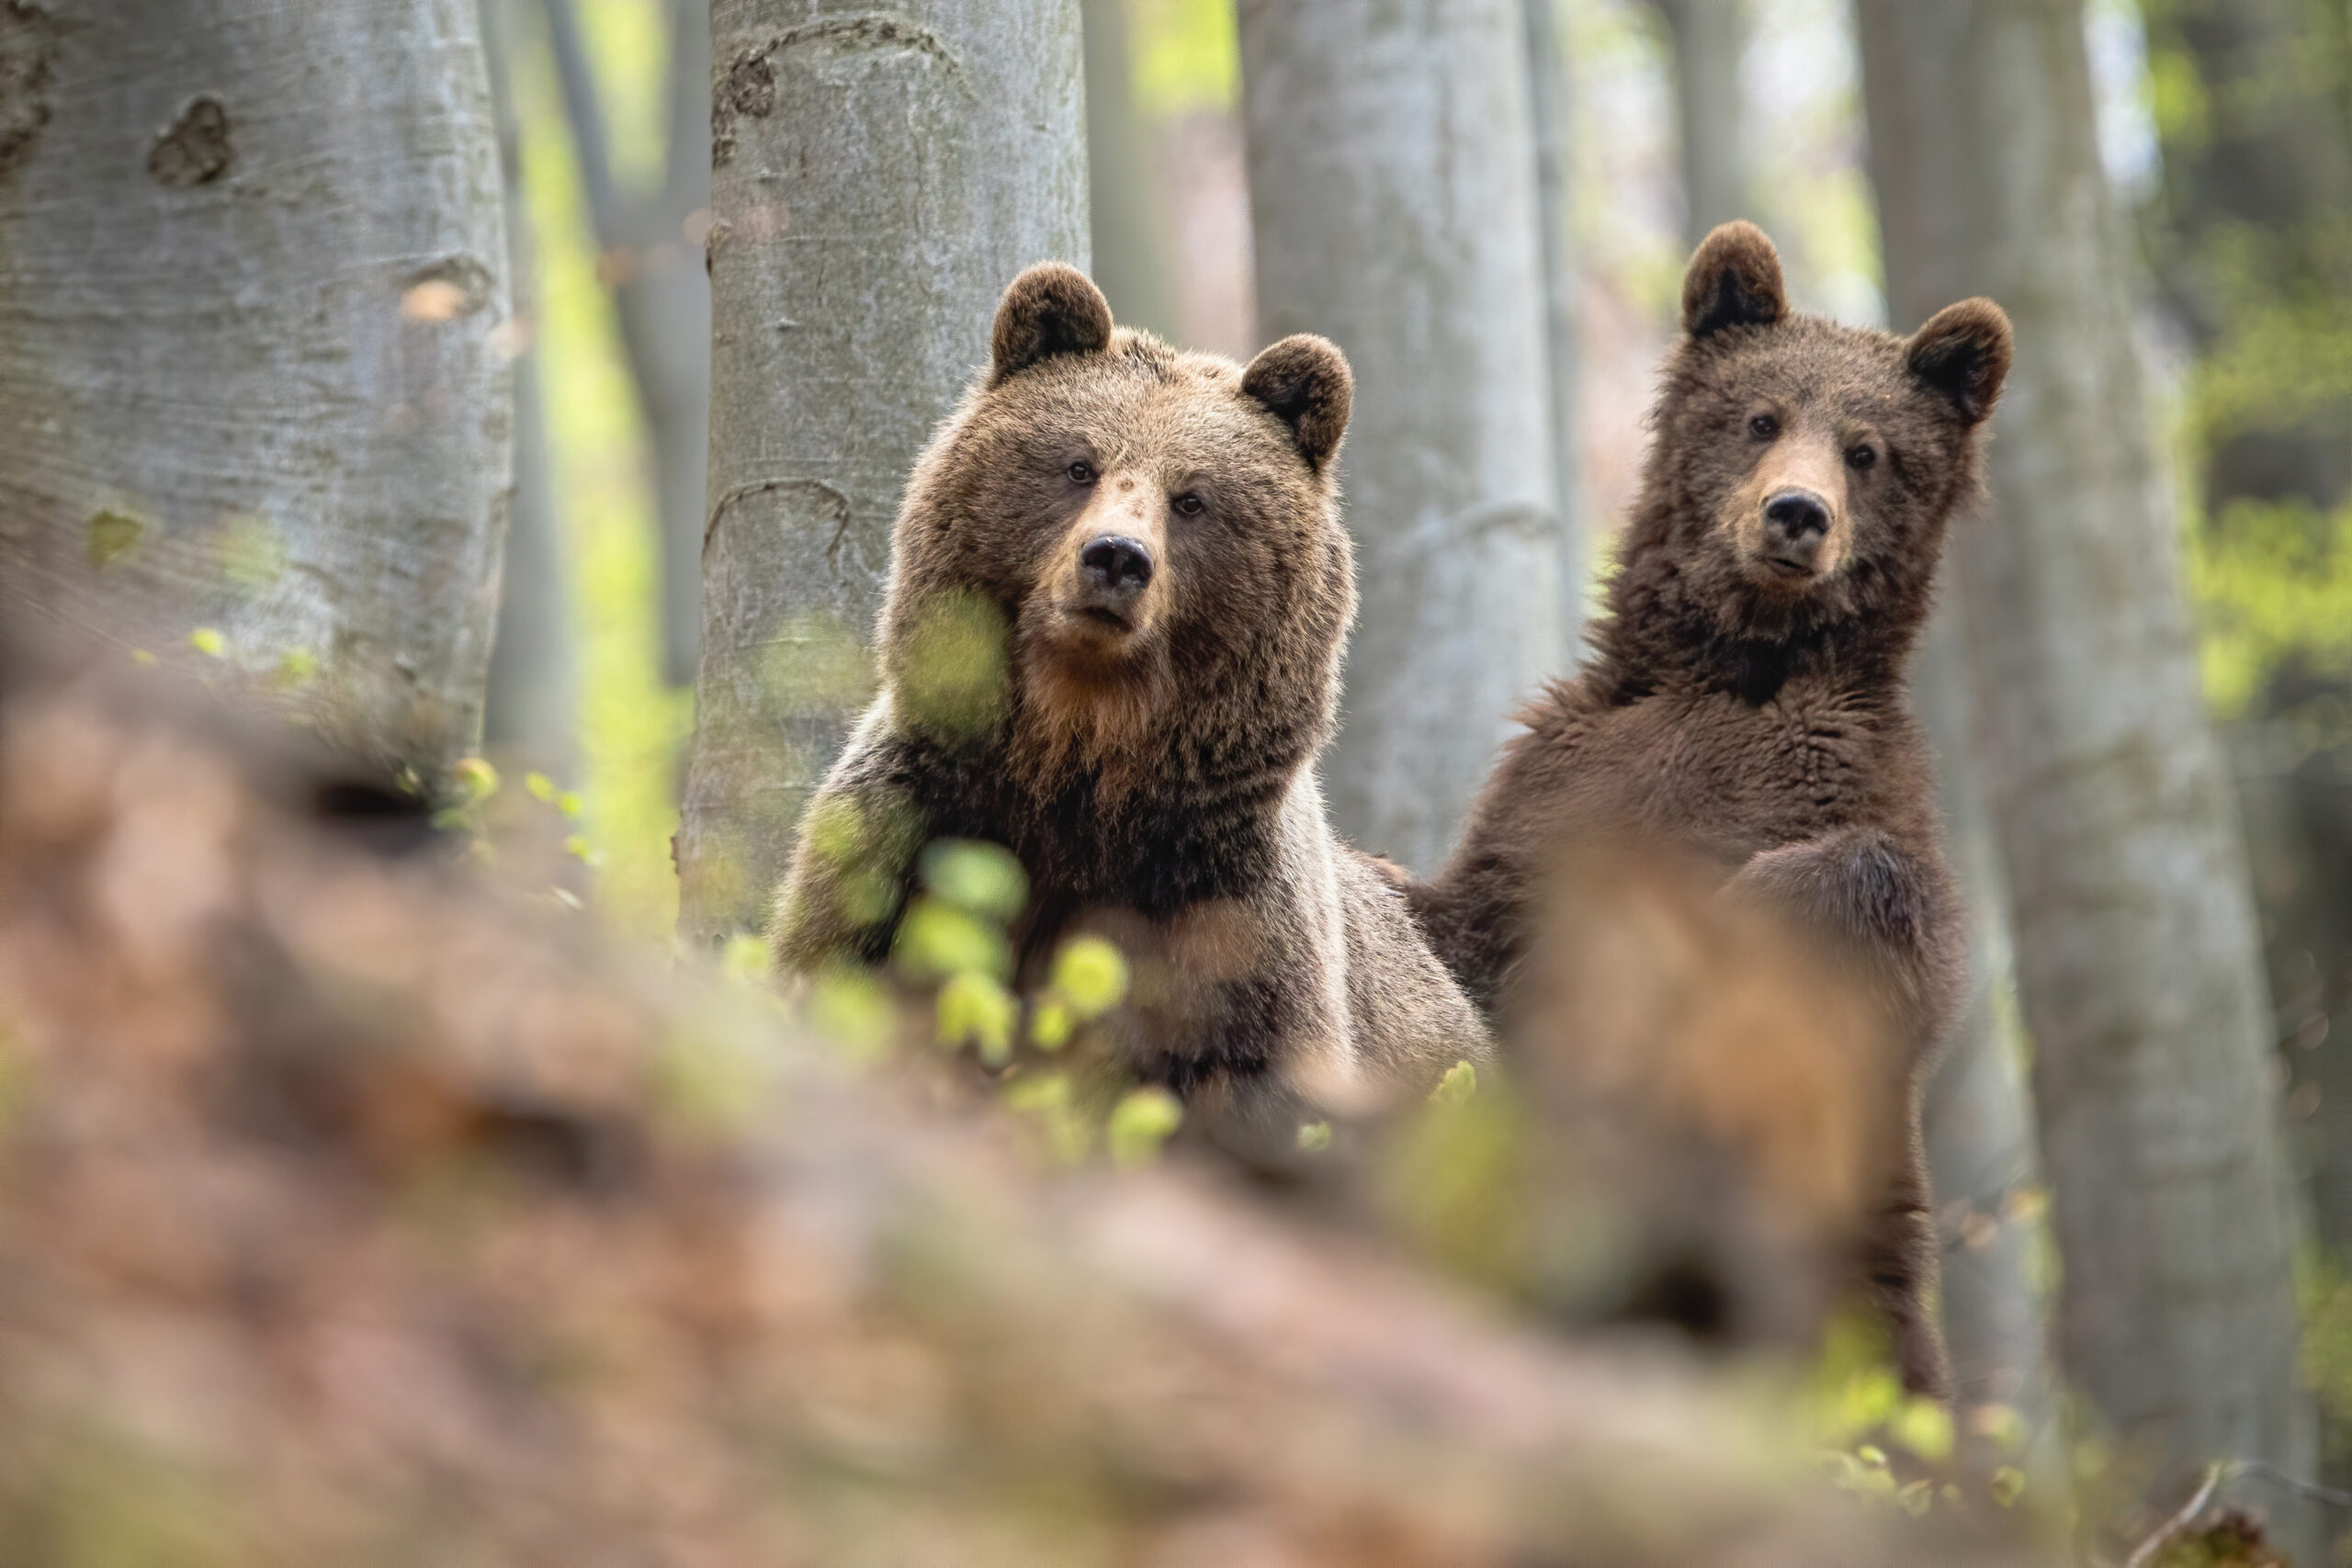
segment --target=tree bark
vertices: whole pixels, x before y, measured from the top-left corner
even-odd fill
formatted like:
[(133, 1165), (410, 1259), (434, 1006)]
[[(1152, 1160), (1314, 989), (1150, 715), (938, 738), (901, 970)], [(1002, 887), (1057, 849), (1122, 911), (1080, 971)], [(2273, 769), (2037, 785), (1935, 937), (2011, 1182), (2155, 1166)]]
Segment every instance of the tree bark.
[(1426, 874), (1437, 866), (1519, 704), (1565, 663), (1563, 554), (1556, 518), (1543, 253), (1538, 222), (1523, 17), (1517, 0), (1408, 0), (1400, 5), (1316, 6), (1244, 0), (1238, 14), (1261, 337), (1312, 330), (1336, 340), (1351, 359), (1358, 393), (1342, 468), (1360, 553), (1361, 622), (1351, 650), (1341, 734), (1323, 771), (1336, 822), (1351, 838)]
[(659, 512), (663, 678), (675, 686), (694, 682), (698, 658), (711, 371), (710, 289), (703, 242), (711, 199), (711, 47), (707, 0), (672, 0), (667, 79), (669, 123), (662, 183), (650, 192), (623, 191), (616, 180), (595, 80), (570, 0), (544, 0), (558, 73), (604, 274), (611, 283), (622, 344), (645, 422)]
[(1574, 110), (1569, 60), (1560, 28), (1560, 0), (1523, 0), (1532, 122), (1536, 153), (1538, 228), (1544, 263), (1546, 358), (1554, 465), (1554, 513), (1561, 539), (1562, 644), (1572, 657), (1577, 649), (1584, 615), (1584, 593), (1590, 568), (1583, 502), (1577, 410), (1581, 356), (1578, 321), (1582, 288), (1576, 254), (1572, 173)]
[(518, 352), (514, 360), (514, 491), (485, 709), (484, 744), (504, 765), (518, 764), (574, 783), (578, 762), (575, 660), (561, 525), (556, 504), (537, 349), (538, 288), (535, 236), (521, 176), (519, 136), (512, 94), (513, 0), (479, 0), (498, 127), (509, 246), (508, 253)]
[(1673, 43), (1680, 167), (1685, 197), (1686, 240), (1692, 248), (1717, 225), (1735, 219), (1754, 217), (1749, 173), (1750, 142), (1741, 71), (1751, 29), (1746, 0), (1655, 0)]
[(1086, 112), (1093, 275), (1121, 323), (1140, 327), (1174, 341), (1177, 336), (1172, 277), (1173, 243), (1149, 135), (1134, 96), (1134, 61), (1128, 14), (1133, 0), (1082, 0), (1086, 68)]
[(431, 773), (478, 744), (512, 469), (510, 380), (495, 333), (508, 315), (497, 143), (474, 0), (318, 0), (294, 6), (243, 0), (17, 0), (0, 7), (0, 581), (18, 604), (164, 651), (209, 627), (239, 664), (281, 671), (320, 718)]
[(2166, 1461), (2158, 1486), (2183, 1487), (2209, 1460), (2259, 1459), (2307, 1476), (2312, 1461), (2312, 1413), (2297, 1374), (2291, 1204), (2280, 1157), (2265, 989), (2244, 856), (2221, 758), (2202, 715), (2177, 544), (2156, 468), (2128, 305), (2137, 290), (2098, 159), (2080, 6), (2038, 0), (1965, 0), (1930, 7), (1866, 0), (1860, 12), (1871, 152), (1897, 323), (1970, 292), (1998, 298), (2015, 317), (2018, 348), (1991, 453), (1992, 515), (1955, 539), (1960, 608), (1979, 708), (1984, 774), (2007, 890), (2064, 1274), (2060, 1342), (2068, 1374), (2132, 1446), (2145, 1445)]
[[(2013, 975), (1998, 889), (1997, 857), (1971, 739), (1973, 715), (1960, 628), (1949, 602), (1933, 617), (1914, 666), (1914, 684), (1919, 710), (1938, 751), (1938, 773), (1950, 840), (1949, 858), (1973, 920), (1967, 1005), (1926, 1092), (1923, 1119), (1942, 1247), (1941, 1307), (1958, 1398), (1965, 1405), (1998, 1404), (2016, 1411), (2031, 1439), (2027, 1468), (2035, 1481), (2052, 1484), (2064, 1479), (2062, 1443), (2056, 1440), (2057, 1395), (2049, 1347), (2050, 1311), (2033, 1269), (2043, 1224), (2028, 1200), (2041, 1188), (2020, 1044), (2002, 1024), (2005, 1010), (2014, 1017)], [(1975, 1455), (1982, 1461), (2010, 1462), (2005, 1450)]]
[(758, 926), (787, 855), (796, 822), (866, 694), (863, 681), (838, 675), (867, 644), (888, 561), (890, 528), (906, 473), (926, 437), (986, 358), (993, 306), (1022, 266), (1041, 259), (1088, 260), (1080, 23), (1077, 0), (1010, 0), (985, 9), (934, 0), (881, 12), (847, 12), (816, 0), (718, 0), (713, 14), (718, 96), (711, 259), (714, 360), (704, 626), (694, 751), (679, 840), (682, 931), (700, 942)]

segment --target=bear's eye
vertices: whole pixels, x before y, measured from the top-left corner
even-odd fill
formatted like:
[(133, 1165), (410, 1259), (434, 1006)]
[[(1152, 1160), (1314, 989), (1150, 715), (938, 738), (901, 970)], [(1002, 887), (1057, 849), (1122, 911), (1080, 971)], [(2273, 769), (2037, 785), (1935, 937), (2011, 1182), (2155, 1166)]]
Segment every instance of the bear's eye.
[(1174, 498), (1172, 505), (1179, 513), (1188, 516), (1197, 516), (1205, 511), (1205, 501), (1199, 493), (1188, 491)]
[(1874, 448), (1867, 445), (1859, 445), (1847, 451), (1846, 460), (1850, 467), (1858, 471), (1867, 470), (1874, 465), (1877, 459), (1877, 454)]
[(1760, 413), (1752, 417), (1748, 422), (1749, 432), (1756, 439), (1770, 440), (1778, 435), (1780, 429), (1779, 421), (1771, 414)]
[(1069, 464), (1066, 471), (1069, 479), (1074, 483), (1080, 485), (1091, 485), (1097, 477), (1097, 471), (1091, 463), (1082, 458)]

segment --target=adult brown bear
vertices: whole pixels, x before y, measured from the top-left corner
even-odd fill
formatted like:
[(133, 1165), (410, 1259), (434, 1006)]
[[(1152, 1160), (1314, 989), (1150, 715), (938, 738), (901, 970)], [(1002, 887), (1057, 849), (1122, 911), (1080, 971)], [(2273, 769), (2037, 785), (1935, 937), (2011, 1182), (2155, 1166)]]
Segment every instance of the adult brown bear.
[(780, 964), (804, 973), (842, 959), (876, 964), (888, 956), (922, 844), (944, 837), (1008, 845), (1029, 871), (1033, 897), (1012, 931), (1022, 978), (1034, 980), (1069, 933), (1098, 929), (1127, 951), (1136, 985), (1113, 1028), (1125, 1066), (1272, 1148), (1289, 1149), (1302, 1122), (1379, 1108), (1487, 1049), (1483, 1022), (1417, 931), (1392, 873), (1340, 843), (1326, 822), (1314, 761), (1334, 728), (1340, 653), (1354, 605), (1351, 543), (1339, 517), (1335, 464), (1351, 402), (1351, 374), (1337, 347), (1311, 335), (1283, 339), (1245, 367), (1114, 327), (1105, 299), (1081, 273), (1049, 263), (1014, 280), (996, 315), (992, 364), (916, 464), (898, 522), (881, 637), (884, 686), (810, 809), (772, 930)]
[(1410, 892), (1425, 931), (1465, 988), (1509, 1030), (1561, 856), (1597, 842), (1710, 868), (1732, 901), (1769, 910), (1841, 961), (1871, 998), (1901, 1055), (1883, 1190), (1858, 1238), (1860, 1266), (1891, 1317), (1906, 1384), (1942, 1393), (1949, 1377), (1931, 1302), (1937, 1262), (1917, 1126), (1917, 1085), (1955, 1010), (1965, 960), (1964, 928), (1944, 863), (1928, 755), (1906, 696), (1904, 667), (1927, 614), (1948, 519), (1979, 491), (1983, 432), (2011, 360), (2009, 321), (1994, 303), (1976, 299), (1948, 307), (1907, 340), (1791, 312), (1772, 243), (1752, 225), (1735, 222), (1713, 231), (1691, 259), (1682, 292), (1682, 333), (1667, 364), (1643, 485), (1587, 667), (1535, 701), (1473, 812), (1458, 850), (1435, 880)]

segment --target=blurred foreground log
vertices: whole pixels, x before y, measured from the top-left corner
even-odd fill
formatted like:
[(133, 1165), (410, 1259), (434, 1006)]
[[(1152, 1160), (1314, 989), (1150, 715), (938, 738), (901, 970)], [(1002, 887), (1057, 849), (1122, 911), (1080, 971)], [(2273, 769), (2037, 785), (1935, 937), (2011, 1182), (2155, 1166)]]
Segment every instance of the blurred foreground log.
[(1542, 1340), (1355, 1244), (1307, 1233), (1191, 1168), (1052, 1172), (918, 1074), (852, 1063), (799, 1037), (757, 987), (683, 981), (597, 947), (581, 924), (422, 860), (364, 855), (295, 821), (198, 729), (158, 726), (86, 675), (62, 686), (0, 691), (0, 1564), (505, 1563), (1405, 1564), (1862, 1564), (2030, 1561), (2018, 1541), (1956, 1549), (1815, 1482), (1793, 1421), (1659, 1351)]

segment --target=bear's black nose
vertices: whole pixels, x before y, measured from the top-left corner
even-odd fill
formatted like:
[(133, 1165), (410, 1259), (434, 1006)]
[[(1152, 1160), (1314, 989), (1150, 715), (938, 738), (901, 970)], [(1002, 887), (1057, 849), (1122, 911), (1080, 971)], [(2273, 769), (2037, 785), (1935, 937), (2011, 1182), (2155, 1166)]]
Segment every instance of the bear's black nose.
[(1808, 491), (1792, 489), (1776, 493), (1768, 502), (1764, 511), (1768, 527), (1779, 542), (1794, 544), (1810, 539), (1816, 541), (1826, 534), (1829, 523), (1828, 510), (1819, 497)]
[(1105, 604), (1122, 604), (1136, 597), (1150, 581), (1154, 566), (1148, 548), (1139, 541), (1118, 536), (1098, 536), (1084, 547), (1080, 558), (1082, 578), (1093, 595)]

